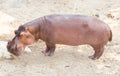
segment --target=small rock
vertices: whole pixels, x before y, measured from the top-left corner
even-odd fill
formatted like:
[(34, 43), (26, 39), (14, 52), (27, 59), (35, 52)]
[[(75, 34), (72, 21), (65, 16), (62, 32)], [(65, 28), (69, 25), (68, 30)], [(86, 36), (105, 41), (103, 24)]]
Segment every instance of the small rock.
[(70, 67), (69, 65), (66, 65), (65, 68)]
[(114, 18), (114, 16), (113, 15), (109, 13), (108, 15), (107, 13), (107, 17), (110, 18)]
[(99, 18), (99, 14), (95, 14), (95, 16)]

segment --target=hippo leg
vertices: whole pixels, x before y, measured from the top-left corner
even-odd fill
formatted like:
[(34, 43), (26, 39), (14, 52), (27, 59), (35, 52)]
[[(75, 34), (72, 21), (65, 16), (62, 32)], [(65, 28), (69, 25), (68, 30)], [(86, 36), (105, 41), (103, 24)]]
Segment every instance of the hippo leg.
[(93, 46), (95, 52), (94, 55), (88, 57), (94, 60), (99, 59), (102, 54), (103, 54), (104, 50), (104, 46), (99, 47), (101, 46), (95, 47)]
[(46, 50), (41, 52), (45, 54), (45, 56), (52, 56), (54, 54), (55, 48), (55, 44), (46, 43)]

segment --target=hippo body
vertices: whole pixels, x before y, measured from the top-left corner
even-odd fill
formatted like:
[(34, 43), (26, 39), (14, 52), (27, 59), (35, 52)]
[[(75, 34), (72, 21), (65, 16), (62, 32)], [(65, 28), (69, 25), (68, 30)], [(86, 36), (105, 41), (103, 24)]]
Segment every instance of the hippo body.
[[(112, 34), (111, 30), (109, 26), (103, 22), (95, 18), (89, 17), (91, 16), (75, 15), (46, 15), (48, 16), (41, 17), (25, 24), (19, 27), (19, 28), (16, 32), (16, 36), (22, 32), (20, 31), (25, 31), (26, 29), (24, 28), (27, 28), (30, 33), (34, 36), (34, 40), (32, 42), (27, 44), (28, 45), (40, 39), (44, 41), (45, 41), (46, 45), (46, 50), (42, 52), (44, 53), (44, 54), (49, 56), (53, 55), (53, 54), (55, 50), (55, 44), (61, 44), (70, 45), (74, 46), (87, 44), (92, 46), (95, 52), (93, 56), (90, 56), (90, 58), (94, 59), (98, 59), (102, 54), (104, 50), (104, 46), (108, 43), (107, 42), (112, 40)], [(27, 41), (22, 39), (18, 39), (23, 43)], [(15, 38), (10, 42), (15, 42), (16, 38)]]

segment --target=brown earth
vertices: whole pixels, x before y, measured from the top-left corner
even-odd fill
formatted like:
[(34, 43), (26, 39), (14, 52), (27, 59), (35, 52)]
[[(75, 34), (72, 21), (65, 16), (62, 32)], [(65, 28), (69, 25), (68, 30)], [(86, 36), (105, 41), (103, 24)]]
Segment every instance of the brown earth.
[(106, 45), (106, 47), (105, 51), (103, 55), (99, 60), (95, 60), (95, 61), (88, 58), (88, 56), (93, 54), (93, 50), (90, 46), (86, 45), (79, 46), (75, 46), (57, 45), (57, 48), (55, 52), (54, 56), (50, 57), (45, 56), (40, 52), (45, 49), (45, 45), (44, 42), (40, 41), (29, 47), (32, 49), (32, 53), (28, 54), (25, 53), (20, 56), (19, 59), (9, 60), (0, 60), (0, 76), (120, 76), (120, 25), (120, 0), (69, 0), (0, 0), (0, 39), (3, 40), (7, 40), (11, 39), (14, 35), (13, 30), (17, 28), (19, 25), (39, 17), (50, 14), (78, 14), (89, 15), (95, 17), (97, 17), (107, 23), (111, 28), (113, 32), (113, 40)]

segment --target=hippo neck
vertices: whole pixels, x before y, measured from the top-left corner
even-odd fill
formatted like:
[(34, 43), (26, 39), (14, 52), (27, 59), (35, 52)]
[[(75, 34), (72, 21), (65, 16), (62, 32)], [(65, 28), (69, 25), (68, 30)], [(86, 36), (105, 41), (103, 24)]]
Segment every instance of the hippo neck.
[(41, 18), (39, 26), (40, 30), (39, 28), (39, 39), (43, 40), (44, 41), (49, 41), (51, 34), (51, 22), (49, 18), (47, 17), (49, 16), (45, 16)]
[(45, 35), (49, 32), (47, 30), (49, 25), (49, 21), (47, 20), (45, 16), (43, 17), (41, 17), (32, 21), (29, 22), (23, 25), (25, 27), (31, 28), (34, 30), (30, 31), (34, 36), (36, 41), (40, 39), (44, 41), (48, 40), (47, 39), (47, 35)]
[(46, 21), (45, 17), (40, 17), (42, 18), (39, 18), (36, 25), (34, 26), (36, 26), (35, 29), (35, 34), (34, 35), (36, 39), (36, 41), (40, 39), (42, 39), (43, 40), (45, 36), (43, 35), (45, 31), (45, 28), (44, 28), (46, 25)]
[(23, 25), (25, 27), (27, 27), (31, 29), (32, 27), (32, 30), (30, 30), (30, 33), (34, 35), (36, 41), (40, 39), (41, 39), (41, 31), (43, 30), (40, 30), (44, 28), (42, 28), (45, 22), (45, 21), (44, 17), (39, 17), (41, 18), (38, 18)]

